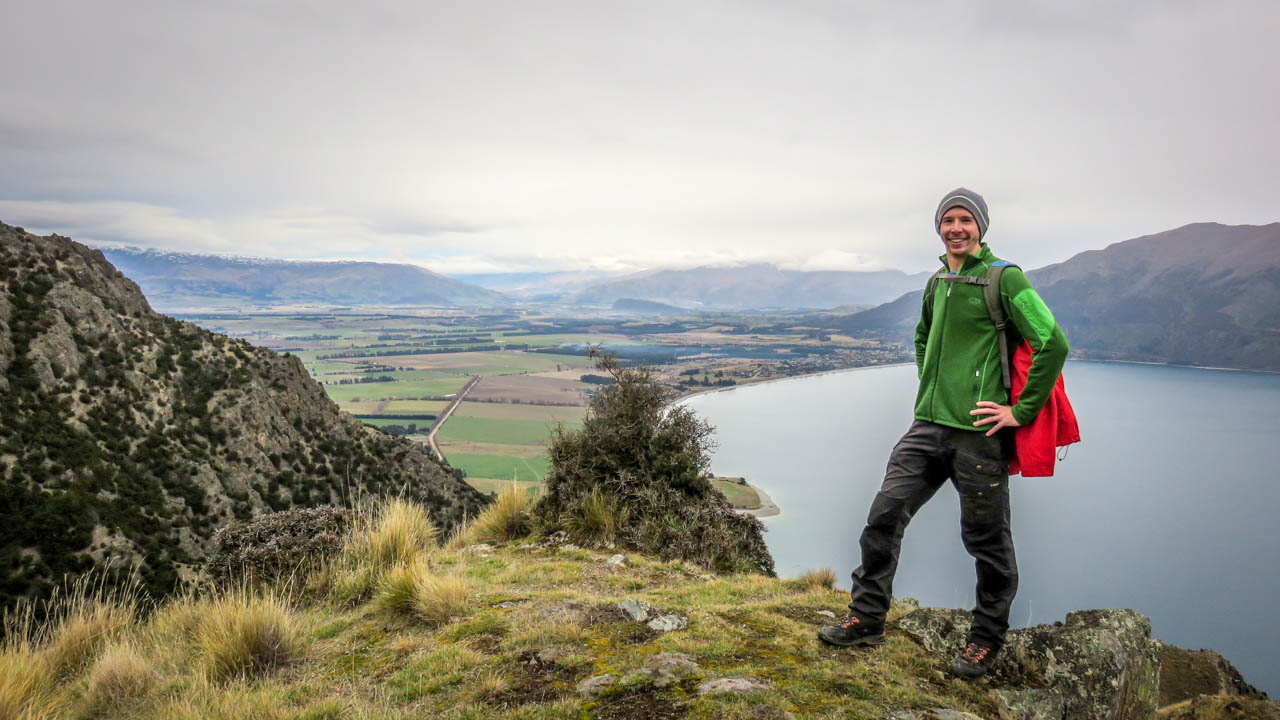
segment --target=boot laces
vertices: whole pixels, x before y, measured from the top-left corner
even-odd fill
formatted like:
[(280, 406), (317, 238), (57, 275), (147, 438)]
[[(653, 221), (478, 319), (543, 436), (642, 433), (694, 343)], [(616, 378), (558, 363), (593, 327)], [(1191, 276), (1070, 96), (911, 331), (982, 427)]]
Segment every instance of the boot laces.
[(857, 625), (861, 622), (860, 618), (850, 614), (838, 622), (839, 628), (848, 629)]
[(968, 643), (962, 655), (964, 660), (977, 664), (981, 664), (986, 657), (990, 653), (990, 648), (974, 643)]

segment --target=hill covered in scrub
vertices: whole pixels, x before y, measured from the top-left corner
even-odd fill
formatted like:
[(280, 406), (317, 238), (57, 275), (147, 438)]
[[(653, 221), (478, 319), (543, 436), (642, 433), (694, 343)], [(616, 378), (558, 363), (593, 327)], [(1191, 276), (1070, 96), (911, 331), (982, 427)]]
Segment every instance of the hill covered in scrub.
[(0, 608), (20, 597), (42, 596), (63, 579), (95, 568), (118, 580), (136, 564), (145, 590), (161, 595), (195, 573), (210, 549), (213, 530), (231, 521), (287, 508), (349, 503), (365, 494), (403, 494), (424, 504), (446, 528), (477, 512), (486, 500), (416, 445), (377, 432), (338, 410), (297, 360), (154, 313), (136, 285), (113, 268), (100, 253), (60, 236), (39, 237), (0, 223)]
[[(877, 649), (841, 650), (821, 644), (814, 635), (849, 599), (823, 568), (788, 581), (757, 574), (713, 574), (686, 562), (579, 547), (555, 535), (530, 534), (531, 502), (514, 487), (462, 530), (443, 540), (422, 508), (394, 500), (355, 518), (335, 551), (298, 549), (297, 562), (314, 569), (283, 584), (265, 582), (173, 598), (143, 617), (129, 598), (80, 595), (58, 605), (48, 625), (15, 624), (0, 651), (0, 718), (76, 718), (313, 720), (347, 718), (473, 720), (559, 719), (896, 720), (1171, 720), (1280, 717), (1280, 707), (1250, 687), (1215, 653), (1170, 651), (1151, 638), (1147, 620), (1131, 610), (1070, 613), (1063, 622), (1014, 631), (991, 676), (972, 685), (943, 674), (967, 628), (967, 612), (895, 603), (889, 615), (886, 645)], [(289, 525), (265, 518), (260, 528)]]

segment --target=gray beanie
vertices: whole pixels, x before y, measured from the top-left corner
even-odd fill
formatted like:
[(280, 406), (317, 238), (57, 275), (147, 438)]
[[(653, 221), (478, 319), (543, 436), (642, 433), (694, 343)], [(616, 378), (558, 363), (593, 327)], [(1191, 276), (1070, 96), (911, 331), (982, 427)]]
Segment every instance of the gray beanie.
[(958, 188), (946, 194), (938, 206), (935, 216), (935, 231), (940, 234), (940, 226), (943, 215), (949, 210), (956, 207), (960, 207), (969, 211), (973, 216), (979, 228), (979, 240), (985, 238), (989, 224), (989, 217), (986, 203), (981, 195), (965, 188)]

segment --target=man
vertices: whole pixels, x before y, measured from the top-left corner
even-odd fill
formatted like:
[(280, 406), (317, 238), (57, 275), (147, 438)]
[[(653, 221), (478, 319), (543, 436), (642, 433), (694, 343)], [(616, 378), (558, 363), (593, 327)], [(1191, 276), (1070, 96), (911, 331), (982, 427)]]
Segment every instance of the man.
[(1033, 349), (1032, 365), (1017, 404), (1012, 406), (1003, 378), (998, 332), (987, 307), (983, 289), (991, 265), (1004, 265), (985, 243), (990, 214), (981, 195), (961, 187), (946, 195), (935, 212), (935, 226), (944, 245), (945, 272), (929, 283), (915, 335), (916, 362), (920, 381), (913, 424), (892, 451), (883, 485), (873, 501), (861, 540), (862, 564), (852, 572), (853, 587), (848, 616), (818, 634), (827, 643), (843, 647), (881, 644), (903, 532), (912, 517), (950, 477), (960, 496), (962, 541), (976, 564), (977, 584), (973, 623), (966, 647), (951, 665), (951, 674), (971, 681), (986, 673), (1003, 644), (1018, 578), (1010, 525), (1008, 460), (1012, 453), (1012, 428), (1031, 422), (1049, 397), (1068, 353), (1067, 340), (1049, 310), (1017, 266), (1005, 266), (999, 277), (999, 298), (1008, 322), (1009, 352), (1025, 338)]

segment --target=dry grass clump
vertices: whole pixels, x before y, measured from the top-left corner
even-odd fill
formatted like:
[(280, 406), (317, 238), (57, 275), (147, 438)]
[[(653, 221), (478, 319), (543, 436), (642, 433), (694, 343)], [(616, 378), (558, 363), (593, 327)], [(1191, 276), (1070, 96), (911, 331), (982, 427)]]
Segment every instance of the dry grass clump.
[(135, 618), (135, 605), (132, 598), (75, 591), (68, 601), (66, 611), (48, 634), (48, 638), (42, 649), (48, 671), (57, 678), (65, 679), (79, 674), (95, 659), (100, 649), (130, 626)]
[(62, 707), (55, 701), (53, 679), (42, 657), (25, 640), (12, 640), (0, 648), (0, 720), (52, 720), (62, 717)]
[(291, 661), (301, 655), (302, 639), (295, 617), (281, 599), (267, 595), (250, 595), (246, 590), (228, 593), (204, 605), (200, 624), (196, 633), (196, 645), (202, 658), (207, 675), (214, 681), (258, 674)]
[(381, 576), (373, 602), (375, 608), (397, 614), (407, 615), (413, 610), (416, 601), (418, 584), (430, 573), (429, 567), (421, 559), (411, 563), (390, 569)]
[(793, 582), (805, 591), (820, 590), (830, 590), (835, 588), (836, 576), (828, 566), (809, 570), (797, 577)]
[(91, 705), (108, 713), (125, 707), (128, 702), (145, 694), (156, 682), (157, 674), (133, 643), (122, 643), (107, 648), (98, 658), (89, 671), (87, 678), (87, 697)]
[(421, 559), (410, 564), (391, 570), (384, 574), (373, 602), (376, 608), (401, 615), (412, 615), (433, 627), (443, 625), (468, 606), (471, 590), (470, 584), (462, 577), (450, 575), (434, 576), (426, 562)]
[(531, 530), (531, 509), (534, 502), (526, 491), (514, 483), (500, 491), (496, 500), (487, 507), (462, 531), (454, 534), (449, 543), (449, 549), (458, 549), (467, 545), (479, 543), (498, 543), (511, 541), (526, 536)]
[(371, 521), (367, 521), (357, 528), (348, 542), (347, 551), (355, 559), (364, 561), (379, 569), (408, 564), (417, 556), (432, 549), (438, 530), (423, 507), (401, 498), (384, 501), (373, 514)]
[(419, 580), (416, 590), (414, 613), (431, 626), (443, 625), (468, 606), (471, 590), (470, 584), (464, 578), (450, 575), (442, 576), (431, 576), (427, 575)]
[(596, 486), (583, 499), (582, 504), (566, 515), (564, 519), (565, 529), (579, 542), (592, 545), (616, 541), (623, 528), (628, 524), (629, 512), (618, 499), (606, 495)]

